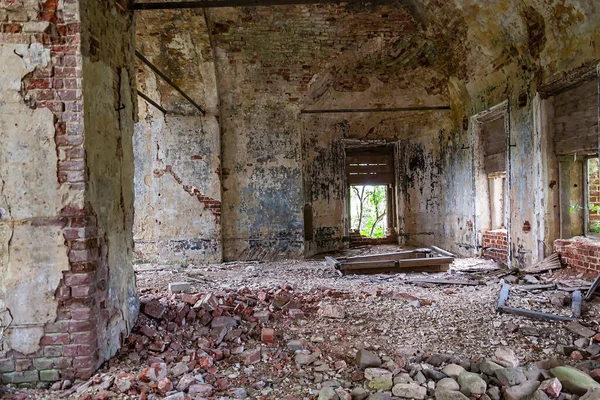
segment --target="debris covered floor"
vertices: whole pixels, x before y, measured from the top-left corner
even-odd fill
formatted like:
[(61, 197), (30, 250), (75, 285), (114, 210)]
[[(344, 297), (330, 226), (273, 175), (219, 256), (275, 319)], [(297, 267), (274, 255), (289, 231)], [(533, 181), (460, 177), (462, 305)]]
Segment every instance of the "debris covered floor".
[[(539, 382), (551, 377), (545, 370), (560, 364), (574, 365), (583, 361), (591, 372), (600, 362), (591, 361), (600, 351), (594, 338), (580, 326), (567, 327), (566, 323), (540, 321), (496, 312), (496, 304), (503, 281), (515, 283), (508, 300), (509, 305), (570, 316), (569, 292), (554, 290), (520, 291), (516, 275), (507, 275), (494, 261), (472, 259), (457, 259), (449, 272), (430, 274), (341, 275), (322, 260), (288, 260), (268, 263), (236, 262), (203, 266), (139, 265), (135, 267), (142, 306), (136, 326), (121, 351), (86, 382), (57, 382), (52, 391), (6, 387), (0, 389), (0, 397), (6, 398), (153, 399), (251, 398), (256, 399), (343, 399), (436, 398), (461, 399), (458, 388), (468, 396), (497, 399), (504, 387), (504, 398), (521, 399), (537, 390)], [(584, 276), (569, 276), (570, 270), (561, 270), (526, 277), (544, 282), (579, 285)], [(476, 282), (480, 285), (410, 284), (406, 280), (425, 277)], [(598, 300), (584, 304), (583, 323), (595, 329), (599, 306)], [(170, 293), (168, 287), (175, 282), (188, 282), (192, 289), (187, 293)], [(557, 389), (557, 381), (542, 384), (536, 398)], [(466, 373), (460, 378), (461, 367), (471, 372), (482, 373), (487, 382)], [(369, 248), (363, 252), (385, 251), (392, 247)], [(498, 364), (508, 368), (497, 373)]]

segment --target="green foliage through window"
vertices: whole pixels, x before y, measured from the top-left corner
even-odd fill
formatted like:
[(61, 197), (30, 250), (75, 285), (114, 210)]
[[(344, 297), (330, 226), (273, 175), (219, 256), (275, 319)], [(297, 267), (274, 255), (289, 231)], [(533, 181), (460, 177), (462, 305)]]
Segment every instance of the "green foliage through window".
[(361, 235), (373, 238), (382, 238), (386, 236), (387, 224), (387, 186), (351, 186), (350, 194), (351, 198), (351, 229), (360, 231)]

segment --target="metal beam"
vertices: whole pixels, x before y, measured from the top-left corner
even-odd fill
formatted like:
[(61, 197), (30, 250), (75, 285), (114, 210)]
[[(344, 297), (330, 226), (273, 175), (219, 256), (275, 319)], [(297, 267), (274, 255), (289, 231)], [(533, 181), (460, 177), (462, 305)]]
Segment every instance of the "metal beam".
[(375, 108), (353, 109), (315, 109), (301, 110), (301, 114), (309, 114), (332, 113), (361, 113), (384, 112), (403, 112), (426, 111), (449, 110), (452, 108), (449, 106), (434, 106), (428, 107), (422, 106), (424, 107), (409, 107), (387, 108)]
[(165, 114), (167, 114), (167, 111), (157, 103), (155, 102), (146, 95), (138, 90), (137, 92), (138, 96), (139, 96), (149, 103), (158, 109)]
[(143, 62), (154, 72), (159, 76), (167, 83), (183, 96), (185, 99), (202, 113), (202, 115), (206, 115), (204, 109), (193, 100), (168, 77), (148, 60), (146, 57), (136, 50), (135, 53), (138, 58)]
[(163, 1), (134, 3), (131, 8), (134, 10), (160, 10), (173, 9), (196, 8), (209, 8), (232, 7), (248, 7), (267, 6), (290, 5), (315, 4), (326, 3), (346, 3), (359, 2), (356, 0), (348, 0), (344, 1), (336, 0), (197, 0), (195, 1), (181, 1), (167, 2)]

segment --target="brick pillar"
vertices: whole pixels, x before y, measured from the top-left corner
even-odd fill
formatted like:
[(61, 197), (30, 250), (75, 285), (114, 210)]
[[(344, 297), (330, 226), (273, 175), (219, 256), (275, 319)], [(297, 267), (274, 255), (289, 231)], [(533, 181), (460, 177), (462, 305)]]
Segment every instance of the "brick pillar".
[(137, 310), (131, 255), (132, 171), (131, 133), (135, 116), (132, 15), (119, 4), (69, 0), (47, 2), (0, 0), (0, 277), (0, 326), (10, 325), (0, 346), (0, 382), (33, 385), (36, 381), (50, 382), (62, 379), (89, 378), (104, 360), (114, 354), (132, 326)]

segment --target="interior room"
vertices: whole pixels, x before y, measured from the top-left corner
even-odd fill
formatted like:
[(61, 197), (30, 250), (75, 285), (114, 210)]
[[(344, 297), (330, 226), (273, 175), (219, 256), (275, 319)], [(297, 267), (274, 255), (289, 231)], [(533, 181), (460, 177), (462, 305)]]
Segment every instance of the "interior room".
[(562, 399), (595, 398), (600, 387), (600, 302), (594, 298), (600, 266), (600, 178), (599, 163), (600, 5), (591, 0), (335, 0), (0, 0), (0, 397), (10, 399), (319, 399)]

